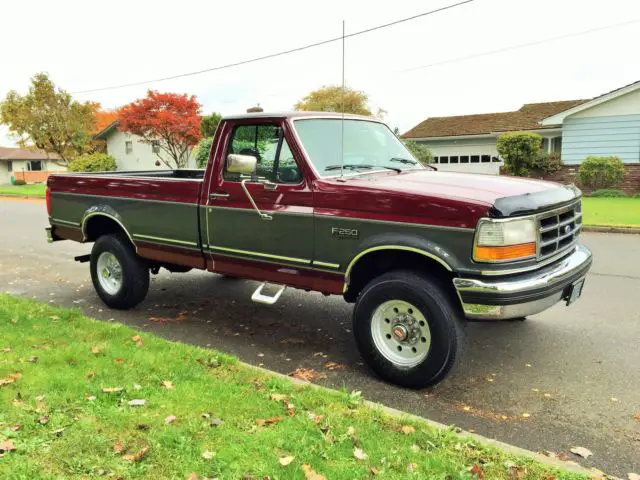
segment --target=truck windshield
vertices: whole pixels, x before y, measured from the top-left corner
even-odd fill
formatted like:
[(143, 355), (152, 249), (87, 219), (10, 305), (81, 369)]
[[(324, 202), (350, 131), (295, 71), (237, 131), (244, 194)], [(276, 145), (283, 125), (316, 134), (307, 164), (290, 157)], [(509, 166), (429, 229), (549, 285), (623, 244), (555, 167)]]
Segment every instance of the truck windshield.
[(317, 173), (321, 176), (337, 176), (341, 164), (345, 164), (348, 173), (370, 173), (376, 170), (407, 170), (423, 168), (402, 143), (390, 130), (386, 125), (372, 121), (344, 119), (344, 142), (343, 163), (340, 158), (341, 150), (341, 119), (296, 119), (294, 123), (296, 131)]

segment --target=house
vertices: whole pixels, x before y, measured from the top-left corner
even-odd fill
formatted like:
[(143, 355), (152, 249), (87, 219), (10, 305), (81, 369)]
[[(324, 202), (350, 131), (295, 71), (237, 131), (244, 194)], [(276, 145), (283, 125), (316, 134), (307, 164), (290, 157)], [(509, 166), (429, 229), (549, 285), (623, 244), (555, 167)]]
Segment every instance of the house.
[[(142, 137), (118, 130), (119, 121), (116, 120), (94, 136), (94, 140), (102, 140), (106, 142), (106, 152), (116, 159), (117, 169), (125, 171), (142, 170), (159, 170), (169, 168), (166, 164), (160, 161), (159, 155), (173, 165), (172, 159), (157, 145), (153, 145), (142, 142)], [(192, 152), (189, 159), (187, 168), (195, 168), (195, 157)]]
[(431, 149), (440, 170), (498, 174), (502, 163), (496, 148), (496, 138), (503, 133), (513, 131), (526, 131), (539, 133), (543, 137), (542, 150), (559, 153), (564, 165), (577, 165), (590, 155), (603, 156), (608, 155), (619, 156), (627, 165), (640, 167), (640, 80), (592, 99), (525, 104), (518, 111), (458, 116), (428, 118), (404, 134), (403, 138), (425, 144)]
[(50, 173), (56, 171), (65, 171), (67, 168), (59, 163), (59, 157), (53, 154), (48, 154), (39, 150), (24, 149), (11, 147), (0, 147), (0, 184), (8, 184), (12, 183), (12, 179), (20, 179), (24, 180), (28, 183), (42, 183), (46, 181)]

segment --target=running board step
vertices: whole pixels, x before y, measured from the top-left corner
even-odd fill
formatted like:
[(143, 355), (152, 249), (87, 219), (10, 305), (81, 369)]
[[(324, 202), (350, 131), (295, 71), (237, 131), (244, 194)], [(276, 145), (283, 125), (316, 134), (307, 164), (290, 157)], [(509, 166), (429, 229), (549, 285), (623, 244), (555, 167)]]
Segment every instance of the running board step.
[(276, 303), (286, 288), (286, 285), (274, 285), (280, 288), (271, 296), (262, 294), (262, 290), (268, 283), (261, 283), (260, 285), (251, 296), (251, 300), (254, 302), (263, 304), (272, 305)]

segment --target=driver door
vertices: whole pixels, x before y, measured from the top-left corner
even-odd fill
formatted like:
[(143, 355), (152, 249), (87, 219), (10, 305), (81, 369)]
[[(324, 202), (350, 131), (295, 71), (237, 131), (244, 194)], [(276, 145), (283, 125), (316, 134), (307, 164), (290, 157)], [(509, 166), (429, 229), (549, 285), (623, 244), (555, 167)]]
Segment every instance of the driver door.
[[(275, 264), (294, 268), (291, 272), (299, 276), (294, 267), (311, 267), (313, 256), (314, 224), (313, 220), (312, 191), (299, 166), (299, 160), (294, 157), (281, 122), (276, 120), (237, 125), (233, 127), (226, 146), (222, 171), (213, 182), (207, 210), (207, 233), (210, 253), (214, 262), (214, 270), (219, 270), (215, 265), (227, 259), (241, 259), (253, 262), (252, 267), (273, 270)], [(229, 154), (250, 155), (256, 158), (256, 173), (250, 176), (229, 172), (227, 168)], [(262, 214), (267, 214), (261, 216), (249, 199), (249, 194)]]

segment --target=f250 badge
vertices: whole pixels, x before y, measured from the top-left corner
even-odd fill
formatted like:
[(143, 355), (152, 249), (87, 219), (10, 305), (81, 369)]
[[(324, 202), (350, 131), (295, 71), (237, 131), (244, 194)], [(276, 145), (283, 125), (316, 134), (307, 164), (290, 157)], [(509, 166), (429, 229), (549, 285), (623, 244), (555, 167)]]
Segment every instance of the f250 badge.
[(332, 236), (339, 238), (352, 239), (357, 239), (359, 236), (359, 230), (346, 228), (332, 227), (331, 230)]

